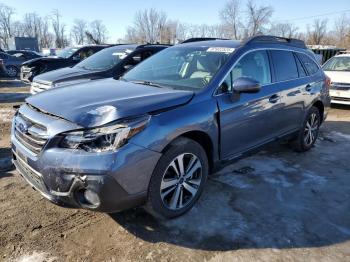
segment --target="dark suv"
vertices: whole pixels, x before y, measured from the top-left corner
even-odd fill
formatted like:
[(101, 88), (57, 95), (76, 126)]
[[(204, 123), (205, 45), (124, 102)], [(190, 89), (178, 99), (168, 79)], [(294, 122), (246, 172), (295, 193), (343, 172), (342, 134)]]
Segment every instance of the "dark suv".
[(330, 103), (329, 90), (329, 80), (306, 48), (302, 41), (268, 36), (257, 36), (245, 41), (217, 40), (180, 44), (161, 51), (130, 70), (119, 81), (111, 78), (54, 89), (27, 98), (14, 117), (11, 138), (15, 165), (24, 178), (46, 198), (57, 204), (107, 212), (114, 212), (143, 204), (152, 214), (167, 217), (179, 216), (189, 210), (198, 199), (204, 187), (208, 175), (224, 163), (239, 158), (263, 145), (282, 138), (288, 139), (298, 151), (308, 151), (316, 141), (321, 123), (325, 120)]
[(31, 85), (31, 93), (34, 94), (52, 88), (61, 87), (97, 79), (112, 77), (117, 79), (124, 73), (132, 67), (161, 50), (162, 50), (168, 47), (167, 45), (138, 45), (134, 44), (132, 45), (120, 45), (107, 48), (104, 49), (72, 67), (66, 67), (41, 74), (35, 77)]
[(22, 81), (26, 83), (30, 83), (36, 75), (53, 70), (61, 68), (66, 67), (72, 66), (80, 62), (86, 58), (103, 49), (112, 45), (88, 45), (90, 46), (74, 47), (69, 47), (64, 49), (59, 52), (57, 56), (47, 57), (41, 57), (32, 59), (27, 61), (22, 64), (20, 76)]

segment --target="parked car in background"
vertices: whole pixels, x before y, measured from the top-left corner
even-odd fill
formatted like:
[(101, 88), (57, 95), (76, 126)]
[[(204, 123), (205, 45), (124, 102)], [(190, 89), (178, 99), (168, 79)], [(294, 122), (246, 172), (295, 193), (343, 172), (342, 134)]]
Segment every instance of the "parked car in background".
[(50, 90), (29, 97), (16, 113), (13, 122), (11, 138), (15, 165), (24, 178), (47, 199), (58, 204), (106, 212), (114, 212), (143, 204), (150, 213), (163, 217), (176, 217), (191, 209), (203, 191), (208, 174), (224, 163), (241, 157), (268, 143), (282, 138), (289, 139), (297, 151), (306, 151), (312, 148), (318, 136), (319, 128), (326, 116), (330, 104), (329, 81), (302, 41), (268, 36), (257, 36), (243, 42), (231, 40), (218, 40), (180, 44), (163, 50), (131, 69), (118, 80), (108, 78)]
[(7, 74), (6, 69), (4, 63), (2, 59), (0, 59), (0, 77), (7, 77)]
[(27, 50), (8, 50), (6, 53), (17, 57), (23, 60), (23, 62), (31, 59), (38, 58), (42, 57), (43, 56), (39, 53), (35, 51)]
[(337, 55), (327, 61), (322, 67), (326, 74), (331, 79), (330, 94), (332, 103), (350, 105), (350, 53), (343, 54)]
[(24, 61), (23, 59), (6, 53), (0, 52), (0, 58), (3, 62), (3, 64), (5, 68), (5, 76), (11, 77), (12, 78), (17, 77), (20, 71), (21, 66)]
[(100, 51), (72, 67), (67, 67), (44, 73), (34, 77), (31, 87), (31, 93), (34, 94), (51, 88), (55, 88), (103, 78), (113, 77), (118, 78), (130, 68), (161, 50), (162, 50), (168, 47), (167, 45), (160, 45), (121, 45), (110, 47)]
[(23, 82), (30, 83), (36, 75), (53, 70), (61, 68), (66, 67), (72, 66), (80, 62), (86, 58), (103, 49), (111, 45), (88, 45), (90, 46), (76, 47), (69, 47), (64, 49), (59, 52), (57, 56), (51, 57), (45, 57), (37, 58), (24, 62), (21, 68), (21, 79)]

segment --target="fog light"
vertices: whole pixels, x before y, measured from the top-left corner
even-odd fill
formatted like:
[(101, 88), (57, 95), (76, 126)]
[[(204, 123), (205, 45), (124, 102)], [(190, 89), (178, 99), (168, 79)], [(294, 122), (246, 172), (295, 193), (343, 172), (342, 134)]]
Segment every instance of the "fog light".
[(89, 203), (88, 204), (95, 206), (99, 206), (100, 205), (100, 201), (99, 196), (93, 191), (88, 189), (84, 191), (84, 196), (85, 200)]

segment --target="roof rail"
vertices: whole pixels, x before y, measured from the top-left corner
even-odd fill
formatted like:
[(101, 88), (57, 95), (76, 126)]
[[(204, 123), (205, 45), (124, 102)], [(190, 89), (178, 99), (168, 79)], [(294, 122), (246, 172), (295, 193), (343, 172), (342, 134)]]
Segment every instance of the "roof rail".
[(158, 43), (149, 43), (138, 45), (137, 48), (141, 48), (149, 46), (173, 46), (170, 44), (164, 44), (160, 43), (156, 42)]
[(304, 41), (298, 39), (281, 37), (269, 35), (258, 35), (249, 38), (244, 41), (243, 42), (242, 44), (244, 45), (252, 43), (257, 43), (276, 44), (285, 44), (296, 47), (305, 49), (307, 48), (304, 42)]
[(228, 40), (230, 39), (220, 38), (214, 38), (206, 37), (208, 38), (204, 37), (197, 37), (193, 38), (190, 38), (185, 40), (181, 42), (181, 44), (186, 43), (194, 42), (203, 41), (220, 40)]

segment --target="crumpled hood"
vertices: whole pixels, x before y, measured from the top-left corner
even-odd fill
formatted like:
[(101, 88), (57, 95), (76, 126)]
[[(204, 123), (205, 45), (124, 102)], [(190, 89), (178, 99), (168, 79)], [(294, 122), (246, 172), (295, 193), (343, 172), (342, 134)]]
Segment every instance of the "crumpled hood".
[(50, 62), (55, 63), (65, 61), (67, 60), (65, 58), (55, 57), (38, 57), (40, 58), (36, 58), (23, 62), (23, 65), (29, 66), (30, 67), (35, 65), (41, 62), (50, 63)]
[(95, 71), (85, 70), (81, 68), (75, 67), (67, 67), (59, 69), (58, 69), (41, 74), (35, 77), (35, 81), (42, 82), (48, 82), (54, 84), (60, 82), (76, 80), (80, 79), (84, 80), (94, 76), (98, 71)]
[(97, 80), (61, 88), (52, 89), (27, 98), (26, 102), (42, 111), (61, 117), (84, 127), (93, 127), (105, 124), (122, 118), (139, 115), (184, 104), (190, 101), (194, 94), (192, 91), (173, 90), (173, 89), (153, 87), (116, 80), (112, 78)]

